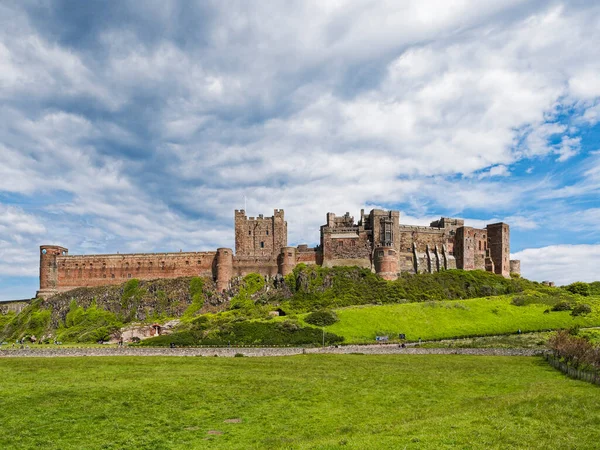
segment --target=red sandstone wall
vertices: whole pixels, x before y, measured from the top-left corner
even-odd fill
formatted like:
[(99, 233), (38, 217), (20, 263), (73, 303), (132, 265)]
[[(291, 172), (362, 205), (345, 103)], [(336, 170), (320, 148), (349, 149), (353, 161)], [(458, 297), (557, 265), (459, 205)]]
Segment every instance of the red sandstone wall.
[(277, 276), (279, 268), (276, 260), (271, 259), (270, 257), (239, 256), (235, 255), (233, 262), (233, 276), (244, 276), (254, 272), (265, 276)]
[(317, 264), (322, 264), (319, 260), (319, 253), (315, 249), (311, 248), (309, 251), (296, 251), (296, 260), (298, 264), (303, 263), (308, 265)]
[(324, 229), (322, 233), (322, 239), (323, 265), (329, 267), (336, 265), (353, 265), (370, 266), (371, 256), (371, 245), (367, 232), (356, 227), (348, 230), (336, 229)]
[(386, 280), (393, 280), (397, 279), (398, 267), (398, 259), (396, 251), (393, 247), (378, 247), (374, 253), (374, 265), (376, 273)]
[(487, 230), (468, 227), (457, 228), (455, 253), (457, 261), (457, 268), (467, 270), (485, 270), (485, 258), (488, 247), (487, 238)]
[(216, 252), (182, 252), (178, 253), (138, 254), (95, 255), (83, 256), (57, 256), (58, 278), (58, 291), (64, 291), (77, 287), (119, 284), (131, 278), (144, 279), (170, 278), (200, 276), (213, 277), (215, 273), (215, 258)]
[(506, 277), (510, 276), (510, 233), (509, 226), (504, 223), (498, 223), (487, 226), (487, 231), (490, 253), (491, 258), (494, 264), (495, 272)]
[(270, 217), (265, 217), (261, 215), (257, 217), (247, 217), (244, 210), (235, 210), (235, 235), (236, 255), (241, 256), (269, 256), (276, 260), (278, 256), (281, 248), (287, 246), (287, 224), (284, 219), (284, 210), (274, 210), (274, 215)]

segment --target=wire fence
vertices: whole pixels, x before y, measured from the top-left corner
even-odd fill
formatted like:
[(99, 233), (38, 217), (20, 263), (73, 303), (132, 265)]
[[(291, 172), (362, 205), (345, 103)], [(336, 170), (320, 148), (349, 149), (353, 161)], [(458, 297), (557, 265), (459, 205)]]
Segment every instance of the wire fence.
[(574, 367), (555, 357), (552, 354), (546, 353), (545, 358), (550, 365), (556, 369), (566, 374), (570, 377), (576, 379), (589, 382), (600, 386), (600, 374), (598, 370), (587, 370), (576, 367)]

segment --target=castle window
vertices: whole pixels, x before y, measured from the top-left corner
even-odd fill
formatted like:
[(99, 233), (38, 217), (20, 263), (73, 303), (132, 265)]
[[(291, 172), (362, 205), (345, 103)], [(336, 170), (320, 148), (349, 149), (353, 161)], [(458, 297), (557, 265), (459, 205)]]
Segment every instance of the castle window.
[(132, 276), (133, 275), (129, 274), (128, 273), (127, 278), (131, 278)]
[(343, 241), (339, 240), (341, 241), (338, 241), (338, 246), (339, 248), (343, 247)]
[(42, 254), (46, 254), (47, 252), (46, 248), (45, 250), (44, 248), (42, 251)]
[(261, 241), (260, 244), (260, 248), (264, 248), (264, 242)]
[(249, 229), (248, 235), (251, 236), (252, 235), (252, 231), (250, 230)]
[(111, 278), (115, 279), (113, 278), (115, 278), (115, 274), (113, 274), (115, 273), (111, 274)]
[(201, 264), (201, 260), (199, 259), (197, 262), (198, 266), (199, 265)]
[(269, 231), (267, 228), (266, 233), (267, 237), (269, 235)]
[(189, 265), (189, 261), (186, 261), (185, 264), (188, 265)]
[(393, 256), (393, 254), (394, 254), (392, 250), (388, 250), (388, 255)]

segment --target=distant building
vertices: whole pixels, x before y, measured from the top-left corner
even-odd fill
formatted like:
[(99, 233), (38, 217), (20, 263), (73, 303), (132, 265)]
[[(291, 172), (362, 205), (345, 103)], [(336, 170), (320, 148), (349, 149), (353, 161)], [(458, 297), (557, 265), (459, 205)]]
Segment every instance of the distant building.
[(298, 263), (321, 265), (325, 267), (342, 266), (357, 266), (368, 268), (388, 280), (396, 279), (399, 273), (431, 273), (446, 269), (484, 270), (508, 277), (511, 273), (520, 273), (520, 261), (510, 261), (510, 229), (506, 223), (491, 224), (482, 229), (463, 226), (465, 221), (458, 219), (442, 218), (426, 226), (401, 225), (399, 212), (374, 209), (366, 216), (363, 209), (358, 223), (347, 213), (341, 217), (328, 212), (326, 224), (320, 227), (320, 245), (314, 248), (303, 245), (293, 247), (287, 246), (287, 223), (284, 219), (284, 210), (276, 209), (272, 217), (247, 217), (244, 210), (235, 210), (235, 255), (232, 249), (224, 248), (206, 252), (143, 253), (133, 254), (69, 255), (67, 248), (51, 245), (40, 246), (40, 287), (37, 296), (45, 297), (80, 287), (119, 284), (131, 278), (144, 279), (174, 278), (188, 276), (213, 277), (220, 291), (226, 290), (232, 278), (255, 272), (265, 276), (288, 275)]

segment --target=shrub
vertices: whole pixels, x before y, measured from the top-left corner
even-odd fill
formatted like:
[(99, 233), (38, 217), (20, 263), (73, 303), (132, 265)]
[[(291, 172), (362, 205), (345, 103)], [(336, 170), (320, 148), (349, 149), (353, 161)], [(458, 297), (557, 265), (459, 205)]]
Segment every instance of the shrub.
[[(317, 345), (322, 343), (323, 337), (322, 330), (311, 327), (301, 327), (292, 321), (286, 321), (277, 323), (269, 322), (244, 321), (224, 323), (216, 328), (208, 331), (201, 331), (196, 329), (174, 333), (170, 335), (148, 339), (142, 342), (141, 346), (169, 346), (172, 342), (179, 346), (204, 345), (214, 345), (225, 346), (230, 344), (237, 345), (305, 345), (310, 344)], [(332, 344), (342, 342), (343, 338), (331, 333), (325, 333), (325, 344)]]
[(567, 311), (572, 309), (572, 307), (570, 303), (566, 301), (561, 301), (552, 307), (553, 312), (554, 311)]
[(122, 326), (122, 323), (117, 320), (115, 314), (100, 308), (98, 308), (95, 301), (86, 309), (80, 306), (73, 300), (70, 305), (70, 309), (66, 316), (65, 325), (57, 330), (57, 338), (62, 341), (81, 342), (96, 342), (100, 340), (109, 340), (110, 336)]
[(600, 348), (595, 346), (586, 339), (571, 335), (567, 330), (558, 330), (549, 340), (548, 344), (555, 356), (563, 359), (568, 364), (577, 367), (588, 365), (596, 368), (600, 368)]
[(305, 322), (306, 322), (312, 325), (319, 326), (328, 326), (333, 324), (337, 322), (338, 320), (337, 316), (334, 312), (325, 310), (326, 311), (318, 311), (311, 313), (305, 318)]
[(524, 297), (522, 296), (516, 296), (512, 299), (511, 303), (512, 305), (517, 306), (524, 306), (526, 303), (526, 301)]
[(168, 335), (163, 335), (145, 340), (140, 343), (140, 346), (149, 346), (168, 347), (172, 344), (176, 346), (192, 346), (198, 344), (199, 338), (200, 337), (189, 331), (183, 331), (175, 333)]
[(192, 318), (200, 311), (204, 304), (205, 300), (203, 289), (204, 285), (204, 280), (199, 277), (195, 277), (190, 280), (190, 287), (189, 287), (191, 299), (191, 303), (186, 310), (183, 315), (183, 319), (188, 320)]
[(581, 282), (574, 282), (566, 287), (565, 289), (570, 292), (574, 294), (576, 294), (584, 296), (589, 296), (590, 294), (590, 287), (587, 283)]
[(244, 357), (244, 354), (240, 353), (237, 353), (233, 356), (236, 357)]
[(590, 305), (586, 304), (577, 304), (573, 309), (571, 313), (572, 316), (577, 316), (584, 315), (588, 314), (592, 312)]

